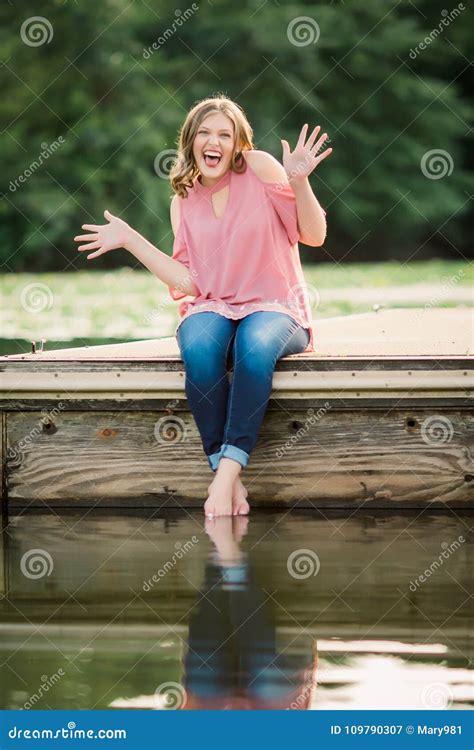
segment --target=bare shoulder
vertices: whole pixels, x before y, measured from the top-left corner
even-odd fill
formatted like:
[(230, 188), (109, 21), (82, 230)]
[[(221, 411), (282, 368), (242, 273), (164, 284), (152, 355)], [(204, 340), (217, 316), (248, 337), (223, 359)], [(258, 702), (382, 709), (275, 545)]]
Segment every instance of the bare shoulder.
[(243, 152), (246, 160), (249, 166), (263, 182), (274, 183), (287, 183), (287, 176), (283, 166), (274, 156), (267, 152), (255, 149)]
[(176, 236), (179, 227), (180, 219), (180, 201), (179, 197), (176, 193), (171, 200), (170, 209), (170, 218), (174, 235)]

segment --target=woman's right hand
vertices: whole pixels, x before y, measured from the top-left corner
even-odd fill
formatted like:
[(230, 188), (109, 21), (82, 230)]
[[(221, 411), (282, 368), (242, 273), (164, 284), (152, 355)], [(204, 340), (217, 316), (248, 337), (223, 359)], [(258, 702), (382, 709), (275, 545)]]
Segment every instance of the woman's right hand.
[(104, 254), (114, 249), (125, 248), (133, 230), (125, 221), (113, 215), (108, 210), (104, 210), (104, 216), (109, 223), (102, 225), (98, 225), (86, 224), (82, 225), (82, 229), (90, 230), (90, 234), (79, 235), (74, 238), (75, 241), (81, 242), (88, 241), (88, 243), (77, 247), (78, 251), (96, 250), (87, 256), (87, 259), (92, 259)]

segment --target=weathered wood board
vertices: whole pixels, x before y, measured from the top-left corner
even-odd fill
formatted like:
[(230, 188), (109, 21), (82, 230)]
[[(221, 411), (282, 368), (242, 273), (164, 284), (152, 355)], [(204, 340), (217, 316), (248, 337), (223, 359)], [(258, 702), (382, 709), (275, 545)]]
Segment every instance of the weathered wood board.
[[(461, 506), (470, 501), (474, 486), (474, 464), (472, 458), (474, 439), (474, 416), (452, 409), (446, 417), (429, 409), (359, 410), (342, 411), (330, 406), (316, 411), (311, 407), (305, 412), (285, 410), (267, 412), (264, 428), (243, 476), (251, 498), (261, 506), (283, 505), (298, 507), (334, 507), (403, 505), (417, 507), (431, 504)], [(19, 502), (69, 502), (77, 504), (184, 505), (202, 504), (211, 475), (194, 420), (189, 413), (171, 414), (161, 411), (117, 412), (64, 412), (48, 423), (51, 427), (40, 426), (41, 413), (29, 412), (7, 414), (7, 477), (9, 502), (12, 507)]]
[[(311, 507), (468, 507), (472, 502), (474, 412), (472, 398), (474, 359), (469, 353), (473, 319), (469, 310), (399, 310), (318, 322), (321, 337), (326, 343), (323, 352), (286, 357), (277, 363), (273, 381), (273, 393), (257, 445), (244, 474), (251, 501), (260, 506)], [(212, 475), (184, 392), (185, 370), (174, 340), (168, 339), (0, 358), (1, 381), (0, 408), (3, 413), (3, 498), (4, 505), (55, 504), (138, 506), (201, 506)], [(420, 338), (419, 319), (424, 320), (426, 336)], [(400, 323), (411, 322), (411, 329), (404, 334)], [(341, 356), (330, 355), (335, 340)], [(336, 336), (343, 322), (345, 340)], [(421, 353), (414, 354), (414, 340)], [(436, 354), (440, 341), (444, 348)]]

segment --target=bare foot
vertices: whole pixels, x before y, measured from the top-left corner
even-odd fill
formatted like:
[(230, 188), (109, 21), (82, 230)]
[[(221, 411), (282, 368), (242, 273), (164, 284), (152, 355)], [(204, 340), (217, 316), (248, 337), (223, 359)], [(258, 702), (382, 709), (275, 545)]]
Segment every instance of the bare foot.
[(228, 516), (232, 516), (232, 501), (233, 479), (223, 475), (219, 476), (216, 476), (209, 486), (208, 490), (209, 494), (204, 506), (204, 512), (207, 517)]
[[(249, 503), (247, 501), (248, 492), (241, 480), (239, 474), (234, 481), (232, 489), (232, 515), (245, 515), (249, 513), (250, 509)], [(208, 488), (208, 492), (210, 493), (214, 491), (217, 476), (211, 483)], [(207, 501), (204, 508), (207, 515)]]
[(233, 518), (229, 517), (212, 518), (206, 517), (205, 524), (205, 528), (206, 532), (214, 544), (222, 564), (229, 565), (239, 564), (243, 558), (243, 554), (240, 549), (239, 545), (246, 534), (249, 520), (245, 515)]
[(233, 527), (233, 534), (234, 540), (236, 544), (240, 544), (243, 538), (247, 533), (249, 520), (247, 516), (241, 515), (232, 519)]
[(250, 509), (249, 503), (247, 501), (248, 492), (241, 480), (240, 476), (237, 476), (234, 482), (232, 498), (232, 511), (233, 515), (245, 515), (249, 513)]

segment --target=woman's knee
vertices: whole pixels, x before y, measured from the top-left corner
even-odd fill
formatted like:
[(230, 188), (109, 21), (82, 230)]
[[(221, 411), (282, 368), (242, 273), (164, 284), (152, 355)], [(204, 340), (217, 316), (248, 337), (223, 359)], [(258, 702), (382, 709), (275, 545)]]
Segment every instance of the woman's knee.
[(277, 358), (277, 350), (267, 342), (251, 340), (240, 341), (234, 349), (232, 359), (234, 368), (237, 367), (252, 374), (256, 377), (261, 377), (273, 372)]
[(247, 366), (256, 369), (267, 369), (275, 366), (277, 360), (288, 352), (301, 351), (306, 347), (309, 334), (294, 321), (286, 316), (281, 316), (277, 318), (273, 318), (267, 321), (265, 325), (255, 325), (249, 326), (237, 332), (234, 350), (235, 356)]
[(185, 367), (187, 378), (197, 385), (205, 386), (213, 384), (225, 375), (227, 371), (226, 364), (226, 355), (227, 347), (219, 342), (204, 336), (199, 339), (193, 338), (188, 341), (184, 335), (179, 342), (181, 354)]

